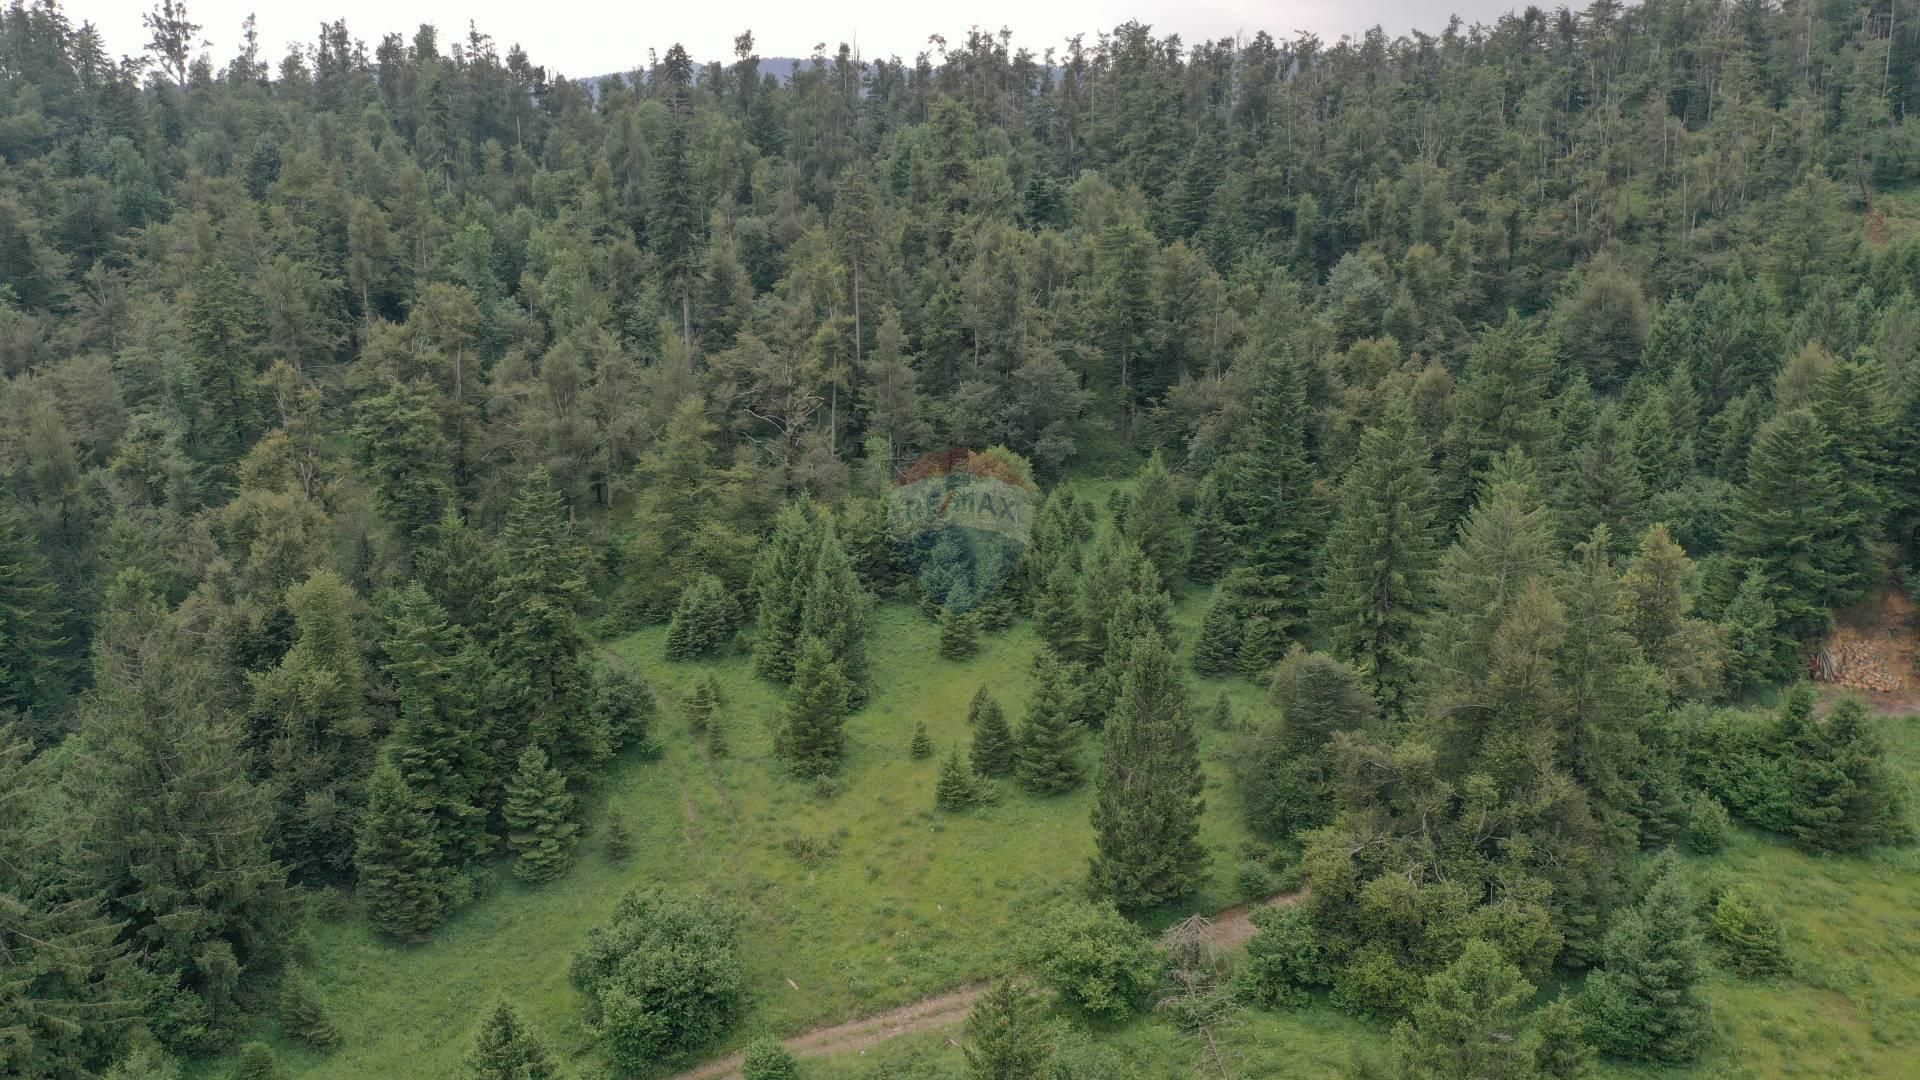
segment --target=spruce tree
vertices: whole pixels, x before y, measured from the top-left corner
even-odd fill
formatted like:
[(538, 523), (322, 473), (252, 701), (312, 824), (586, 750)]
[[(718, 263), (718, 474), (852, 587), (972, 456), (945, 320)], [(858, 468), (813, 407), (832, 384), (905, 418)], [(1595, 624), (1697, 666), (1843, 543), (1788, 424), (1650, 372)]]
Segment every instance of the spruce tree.
[(1198, 838), (1203, 786), (1197, 748), (1184, 693), (1163, 639), (1151, 632), (1128, 643), (1120, 693), (1103, 728), (1103, 747), (1093, 819), (1097, 851), (1090, 868), (1090, 890), (1124, 908), (1139, 909), (1183, 897), (1197, 888), (1209, 857)]
[(802, 636), (819, 639), (839, 666), (848, 685), (850, 706), (857, 708), (866, 700), (870, 679), (866, 649), (866, 637), (871, 602), (830, 522), (826, 522), (803, 599)]
[(686, 719), (688, 731), (696, 736), (703, 735), (724, 704), (718, 682), (712, 672), (704, 672), (695, 680), (682, 705), (682, 711)]
[(590, 704), (589, 649), (580, 614), (587, 598), (583, 555), (573, 537), (561, 495), (544, 469), (536, 469), (526, 477), (514, 497), (500, 542), (508, 556), (493, 595), (493, 617), (498, 629), (494, 649), (498, 672), (496, 709), (523, 725), (528, 737), (569, 781), (582, 780), (611, 755), (606, 733), (598, 728)]
[(595, 669), (592, 704), (599, 725), (606, 733), (613, 751), (632, 750), (645, 757), (655, 756), (659, 749), (652, 734), (659, 706), (653, 687), (645, 678), (624, 665), (616, 664)]
[(1534, 989), (1520, 971), (1487, 942), (1470, 940), (1458, 959), (1444, 969), (1426, 978), (1423, 996), (1392, 1034), (1399, 1076), (1408, 1080), (1455, 1080), (1471, 1077), (1487, 1080), (1528, 1080), (1533, 1075), (1534, 1057), (1530, 1043), (1520, 1036), (1521, 1017)]
[(978, 633), (977, 622), (972, 612), (961, 612), (949, 607), (943, 607), (940, 616), (940, 629), (939, 650), (942, 657), (949, 660), (960, 661), (972, 657), (978, 651)]
[(1224, 573), (1230, 558), (1226, 545), (1225, 528), (1217, 482), (1211, 474), (1202, 483), (1196, 496), (1185, 569), (1188, 579), (1202, 585), (1214, 583)]
[(802, 641), (794, 672), (793, 684), (782, 712), (774, 747), (794, 774), (805, 777), (827, 776), (837, 768), (844, 751), (844, 721), (849, 708), (850, 691), (846, 677), (821, 640), (810, 637)]
[(1048, 1075), (1054, 1052), (1053, 1036), (1041, 1019), (1030, 991), (1018, 984), (1002, 981), (992, 986), (977, 999), (966, 1020), (964, 1053), (969, 1080), (1039, 1080)]
[(560, 771), (549, 766), (545, 753), (536, 745), (521, 753), (513, 778), (509, 781), (503, 814), (509, 829), (508, 847), (518, 855), (512, 872), (519, 879), (530, 884), (544, 883), (562, 876), (572, 864), (572, 848), (579, 825), (571, 819), (575, 799), (567, 792), (566, 778)]
[(476, 1034), (473, 1047), (465, 1059), (466, 1076), (474, 1080), (553, 1080), (561, 1074), (543, 1040), (523, 1021), (510, 1003), (501, 999), (487, 1015)]
[(737, 622), (733, 601), (723, 583), (713, 575), (702, 574), (686, 587), (673, 613), (666, 638), (665, 653), (668, 660), (687, 660), (710, 655), (723, 651), (733, 636)]
[(1174, 478), (1156, 448), (1138, 474), (1136, 492), (1126, 522), (1125, 534), (1155, 567), (1163, 581), (1171, 582), (1182, 565), (1181, 552), (1179, 501)]
[(84, 753), (71, 765), (69, 806), (76, 817), (75, 889), (104, 900), (106, 914), (121, 926), (142, 967), (221, 1012), (252, 965), (275, 963), (287, 937), (286, 870), (271, 859), (267, 839), (273, 813), (269, 795), (248, 776), (238, 723), (224, 708), (220, 684), (197, 641), (169, 614), (152, 580), (140, 571), (128, 570), (109, 587), (93, 645), (93, 688), (81, 712)]
[(948, 811), (958, 811), (972, 806), (979, 796), (979, 781), (976, 775), (960, 756), (959, 749), (951, 750), (940, 766), (935, 789), (935, 801), (938, 808)]
[(757, 631), (754, 648), (755, 670), (765, 677), (784, 683), (792, 679), (804, 615), (805, 594), (812, 580), (824, 531), (813, 502), (804, 495), (783, 507), (776, 517), (772, 536), (761, 546), (753, 567), (752, 591), (755, 598)]
[(1230, 578), (1215, 589), (1204, 612), (1198, 634), (1195, 640), (1192, 663), (1195, 670), (1203, 675), (1223, 675), (1238, 669), (1239, 648), (1245, 627), (1246, 605)]
[(303, 972), (290, 968), (283, 978), (279, 1007), (280, 1022), (288, 1035), (310, 1046), (324, 1050), (332, 1048), (340, 1042), (340, 1034)]
[(431, 818), (416, 793), (408, 787), (397, 764), (389, 757), (376, 768), (367, 785), (367, 803), (360, 821), (355, 856), (358, 895), (374, 929), (402, 941), (424, 941), (444, 917), (446, 904), (442, 861)]
[(494, 848), (482, 807), (488, 791), (500, 783), (489, 749), (488, 726), (476, 691), (487, 683), (487, 659), (417, 581), (401, 592), (389, 612), (389, 631), (382, 647), (387, 659), (383, 666), (399, 699), (399, 718), (384, 747), (416, 801), (429, 814), (436, 852), (447, 867), (458, 868), (482, 858)]
[(1234, 731), (1237, 726), (1237, 721), (1233, 711), (1231, 703), (1226, 691), (1222, 690), (1217, 697), (1210, 714), (1210, 719), (1215, 730), (1222, 731)]
[(1602, 968), (1588, 976), (1581, 1005), (1597, 1048), (1612, 1057), (1672, 1065), (1690, 1061), (1698, 1054), (1708, 1035), (1708, 1008), (1698, 995), (1697, 984), (1703, 973), (1703, 951), (1695, 902), (1681, 878), (1680, 862), (1668, 853), (1654, 866), (1652, 883), (1637, 906), (1621, 914), (1602, 945)]
[(924, 721), (917, 721), (909, 745), (910, 758), (920, 760), (930, 757), (933, 751), (933, 745), (928, 734)]
[(1802, 639), (1825, 630), (1829, 610), (1855, 602), (1864, 592), (1867, 558), (1861, 533), (1863, 525), (1843, 475), (1832, 459), (1831, 439), (1811, 411), (1795, 408), (1775, 417), (1760, 428), (1749, 457), (1747, 479), (1739, 495), (1728, 553), (1737, 559), (1757, 561), (1767, 577), (1783, 631)]
[(1782, 738), (1785, 763), (1792, 804), (1793, 834), (1804, 845), (1823, 850), (1858, 852), (1879, 843), (1908, 838), (1903, 794), (1887, 769), (1885, 748), (1860, 699), (1849, 696), (1838, 702), (1823, 721), (1815, 719), (1807, 709), (1788, 709)]
[[(57, 710), (70, 690), (72, 672), (62, 631), (69, 614), (62, 609), (49, 567), (15, 509), (8, 503), (0, 500), (0, 715), (9, 712), (32, 716), (37, 712)], [(53, 718), (45, 716), (43, 726), (50, 725)]]
[(1308, 445), (1309, 417), (1305, 370), (1297, 358), (1258, 358), (1249, 376), (1250, 416), (1236, 428), (1217, 475), (1227, 535), (1239, 563), (1249, 571), (1249, 594), (1262, 602), (1262, 615), (1271, 622), (1270, 645), (1263, 645), (1263, 664), (1279, 654), (1283, 641), (1306, 610), (1308, 570), (1322, 540), (1321, 508), (1313, 490), (1316, 476)]
[(1075, 659), (1084, 654), (1084, 627), (1078, 607), (1078, 574), (1069, 561), (1061, 560), (1048, 574), (1040, 591), (1034, 600), (1034, 617), (1038, 636), (1061, 659)]
[(1002, 706), (981, 686), (969, 706), (969, 722), (974, 732), (970, 752), (970, 760), (975, 772), (984, 777), (1004, 776), (1012, 767), (1014, 751), (1013, 736)]
[(610, 813), (604, 843), (604, 852), (608, 860), (615, 863), (623, 863), (630, 857), (632, 850), (632, 836), (624, 815), (617, 811)]
[(1335, 655), (1356, 665), (1364, 674), (1384, 708), (1396, 715), (1403, 710), (1414, 679), (1414, 641), (1437, 555), (1433, 485), (1425, 442), (1406, 411), (1396, 411), (1381, 428), (1369, 429), (1360, 442), (1358, 462), (1342, 484), (1337, 518), (1327, 538), (1324, 561), (1326, 569), (1314, 620)]
[(1060, 794), (1078, 787), (1082, 780), (1079, 753), (1078, 729), (1073, 717), (1072, 694), (1064, 667), (1049, 654), (1041, 653), (1034, 665), (1034, 689), (1014, 747), (1014, 772), (1020, 786), (1031, 793), (1042, 795)]
[(1779, 613), (1772, 600), (1772, 587), (1759, 563), (1750, 563), (1735, 595), (1724, 611), (1722, 622), (1727, 646), (1726, 685), (1729, 692), (1737, 694), (1772, 684), (1780, 680), (1789, 669), (1792, 643), (1779, 629)]

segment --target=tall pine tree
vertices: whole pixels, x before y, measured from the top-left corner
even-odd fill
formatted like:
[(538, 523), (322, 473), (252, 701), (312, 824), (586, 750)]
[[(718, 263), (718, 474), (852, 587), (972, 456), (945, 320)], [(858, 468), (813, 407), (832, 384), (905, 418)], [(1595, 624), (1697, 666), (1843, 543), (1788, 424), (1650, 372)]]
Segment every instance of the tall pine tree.
[(1198, 836), (1203, 784), (1195, 735), (1187, 711), (1186, 694), (1163, 639), (1149, 632), (1128, 643), (1120, 693), (1104, 726), (1093, 821), (1097, 848), (1088, 874), (1091, 891), (1128, 910), (1149, 907), (1184, 896), (1196, 889), (1209, 858)]

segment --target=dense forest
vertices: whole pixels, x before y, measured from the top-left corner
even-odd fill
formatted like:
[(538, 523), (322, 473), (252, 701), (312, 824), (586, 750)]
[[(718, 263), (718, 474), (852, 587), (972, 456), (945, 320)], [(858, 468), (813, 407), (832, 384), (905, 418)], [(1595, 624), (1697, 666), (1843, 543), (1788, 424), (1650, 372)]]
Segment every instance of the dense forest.
[[(1920, 164), (1920, 14), (1888, 0), (1611, 0), (1410, 35), (1183, 42), (1135, 22), (1038, 52), (978, 30), (907, 60), (822, 51), (776, 80), (742, 33), (732, 59), (701, 63), (674, 45), (626, 75), (572, 81), (476, 30), (359, 36), (337, 21), (276, 60), (247, 23), (220, 57), (180, 0), (157, 4), (142, 53), (120, 57), (52, 0), (10, 0), (0, 36), (0, 1076), (275, 1076), (349, 1053), (357, 1036), (327, 963), (341, 923), (399, 964), (475, 913), (644, 856), (661, 829), (609, 791), (694, 762), (831, 816), (883, 769), (912, 777), (910, 814), (939, 837), (1019, 831), (996, 815), (1049, 813), (1027, 870), (1070, 883), (1005, 965), (932, 969), (990, 978), (954, 1054), (871, 1075), (1000, 1078), (1235, 1075), (1226, 1028), (1301, 1009), (1377, 1042), (1338, 1076), (1569, 1078), (1699, 1060), (1717, 1040), (1707, 980), (1780, 977), (1784, 934), (1765, 891), (1715, 878), (1712, 857), (1736, 841), (1862, 860), (1912, 841), (1913, 811), (1878, 714), (1800, 683), (1838, 613), (1920, 588), (1920, 233), (1889, 211)], [(629, 871), (567, 948), (564, 1032), (529, 1020), (514, 985), (488, 985), (456, 1015), (461, 1076), (654, 1075), (742, 1045), (749, 1079), (800, 1075), (762, 1014), (755, 941), (775, 920), (750, 896)], [(896, 491), (926, 477), (1032, 495), (1016, 544), (902, 543)], [(1278, 895), (1243, 954), (1148, 934), (1211, 901)], [(889, 712), (933, 678), (968, 680), (964, 717)], [(1180, 1039), (1114, 1058), (1098, 1042), (1141, 1010)], [(787, 862), (830, 866), (851, 828), (780, 840)]]

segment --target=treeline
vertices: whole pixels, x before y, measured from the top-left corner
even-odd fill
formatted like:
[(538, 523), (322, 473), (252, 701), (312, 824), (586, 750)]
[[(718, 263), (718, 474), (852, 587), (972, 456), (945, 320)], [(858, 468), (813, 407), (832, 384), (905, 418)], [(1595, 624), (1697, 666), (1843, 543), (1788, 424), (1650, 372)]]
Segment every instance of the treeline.
[[(275, 63), (247, 25), (233, 56), (209, 57), (183, 4), (156, 7), (144, 56), (119, 58), (50, 0), (15, 0), (0, 17), (0, 701), (0, 1067), (30, 1076), (88, 1075), (144, 1035), (190, 1053), (230, 1039), (280, 982), (302, 893), (351, 884), (372, 920), (400, 940), (425, 935), (505, 851), (529, 882), (563, 873), (578, 829), (576, 799), (623, 746), (643, 752), (654, 699), (644, 679), (595, 661), (589, 632), (666, 621), (676, 656), (721, 649), (752, 611), (758, 669), (789, 683), (781, 750), (797, 773), (833, 771), (840, 721), (874, 678), (858, 651), (868, 593), (919, 590), (887, 545), (882, 495), (900, 463), (937, 446), (1007, 447), (1045, 480), (1156, 448), (1120, 530), (1095, 541), (1068, 493), (1049, 501), (1010, 593), (948, 622), (956, 655), (971, 634), (1027, 611), (1053, 654), (1027, 775), (1038, 792), (1066, 786), (1072, 724), (1101, 725), (1099, 888), (1126, 907), (1183, 895), (1203, 870), (1189, 705), (1172, 663), (1166, 590), (1181, 578), (1220, 585), (1192, 654), (1209, 673), (1327, 664), (1339, 709), (1283, 708), (1277, 765), (1251, 770), (1273, 837), (1303, 830), (1318, 896), (1356, 895), (1398, 887), (1509, 920), (1514, 963), (1605, 960), (1598, 923), (1618, 902), (1622, 856), (1708, 797), (1741, 818), (1843, 849), (1875, 840), (1870, 751), (1833, 721), (1702, 729), (1685, 776), (1657, 777), (1669, 706), (1763, 687), (1793, 674), (1795, 645), (1920, 554), (1920, 248), (1859, 243), (1882, 187), (1911, 172), (1917, 55), (1888, 10), (1664, 1), (1515, 16), (1430, 37), (1183, 43), (1135, 23), (1041, 56), (979, 32), (910, 61), (821, 56), (785, 82), (760, 77), (749, 34), (731, 61), (699, 65), (681, 49), (593, 87), (556, 77), (476, 31), (445, 45), (432, 27), (366, 44), (337, 22)], [(1304, 983), (1404, 1011), (1408, 976), (1453, 962), (1450, 940), (1327, 922), (1333, 960)], [(1792, 800), (1768, 802), (1769, 770), (1795, 772)], [(1822, 782), (1795, 760), (1840, 761)]]

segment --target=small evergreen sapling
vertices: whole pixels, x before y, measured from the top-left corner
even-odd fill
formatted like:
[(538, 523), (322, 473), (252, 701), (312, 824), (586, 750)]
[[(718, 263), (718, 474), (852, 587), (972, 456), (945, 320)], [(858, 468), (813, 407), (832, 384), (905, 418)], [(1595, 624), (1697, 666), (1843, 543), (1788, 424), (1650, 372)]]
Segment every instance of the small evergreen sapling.
[(251, 1041), (241, 1045), (235, 1075), (236, 1080), (284, 1080), (286, 1073), (279, 1066), (270, 1047), (265, 1042)]
[(465, 1059), (466, 1075), (473, 1080), (552, 1080), (559, 1075), (559, 1070), (544, 1042), (519, 1016), (511, 1004), (503, 1000), (498, 1002), (482, 1023), (476, 1035), (474, 1046)]
[(849, 708), (850, 690), (846, 677), (821, 640), (809, 636), (801, 646), (795, 666), (791, 690), (783, 710), (774, 748), (796, 776), (815, 778), (834, 772), (844, 752), (844, 720)]
[(959, 612), (949, 608), (943, 608), (940, 617), (940, 654), (945, 659), (957, 661), (971, 658), (978, 651), (978, 625), (976, 617), (970, 612)]
[(1073, 705), (1065, 670), (1051, 655), (1043, 653), (1035, 664), (1035, 688), (1014, 749), (1014, 772), (1021, 787), (1032, 793), (1042, 795), (1060, 794), (1078, 787), (1083, 778), (1079, 757), (1078, 729), (1072, 714)]
[(940, 767), (935, 792), (936, 805), (942, 810), (957, 811), (968, 808), (976, 802), (978, 795), (978, 782), (974, 773), (962, 760), (959, 752), (956, 748), (951, 751)]
[(970, 720), (975, 727), (970, 756), (974, 772), (985, 777), (998, 777), (1010, 771), (1013, 763), (1014, 747), (1012, 733), (1000, 704), (981, 687), (970, 709)]
[(604, 842), (604, 852), (609, 862), (622, 863), (630, 857), (632, 848), (632, 837), (624, 815), (617, 810), (610, 814)]
[(710, 671), (702, 674), (695, 682), (683, 703), (682, 710), (686, 720), (689, 732), (697, 736), (704, 734), (708, 724), (723, 703), (717, 680)]
[(288, 1035), (315, 1048), (325, 1050), (339, 1044), (340, 1034), (323, 1005), (302, 972), (296, 968), (288, 969), (283, 982), (279, 1004), (281, 1022)]
[(915, 727), (913, 735), (909, 745), (909, 753), (913, 759), (922, 760), (931, 756), (934, 748), (923, 721), (917, 721)]

